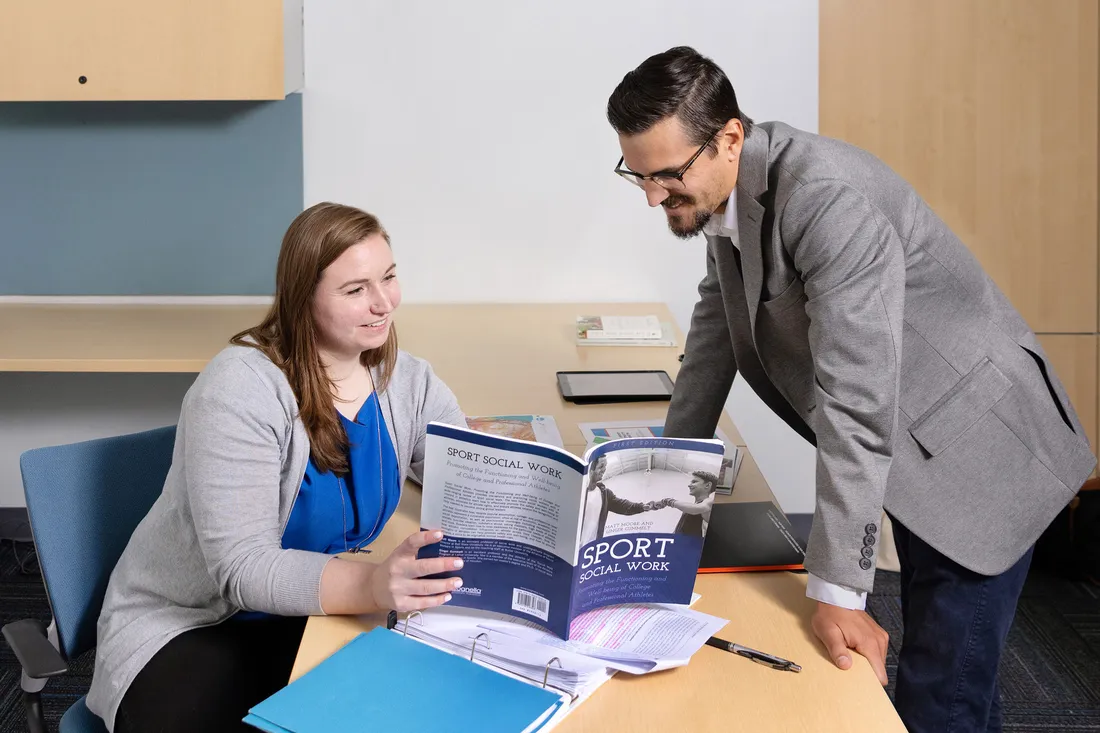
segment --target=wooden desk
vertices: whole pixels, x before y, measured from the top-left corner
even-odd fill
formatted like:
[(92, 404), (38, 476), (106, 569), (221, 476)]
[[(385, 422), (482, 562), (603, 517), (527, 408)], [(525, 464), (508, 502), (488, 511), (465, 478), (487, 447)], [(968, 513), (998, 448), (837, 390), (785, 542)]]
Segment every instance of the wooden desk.
[[(856, 654), (852, 670), (837, 670), (808, 626), (814, 603), (805, 597), (805, 575), (782, 573), (700, 575), (694, 588), (703, 596), (695, 608), (731, 620), (721, 634), (728, 639), (793, 660), (804, 666), (800, 674), (779, 672), (713, 648), (703, 647), (687, 667), (636, 677), (620, 673), (587, 700), (556, 729), (565, 733), (585, 731), (711, 731), (724, 730), (886, 733), (905, 730), (868, 663)], [(568, 448), (576, 453), (584, 449), (577, 422), (661, 416), (664, 407), (639, 405), (571, 406), (560, 400), (552, 376), (556, 369), (665, 368), (675, 379), (679, 349), (578, 348), (573, 345), (570, 325), (576, 312), (668, 313), (657, 306), (518, 306), (402, 307), (397, 321), (403, 347), (429, 359), (438, 373), (457, 393), (467, 414), (545, 413), (554, 415)], [(383, 614), (363, 617), (316, 617), (309, 619), (292, 675), (296, 679), (361, 632), (385, 622)], [(420, 490), (408, 483), (396, 513), (372, 548), (372, 560), (386, 555), (410, 533), (419, 529)], [(732, 496), (720, 500), (774, 500), (751, 454), (746, 454)], [(726, 415), (721, 423), (732, 439), (742, 443)]]

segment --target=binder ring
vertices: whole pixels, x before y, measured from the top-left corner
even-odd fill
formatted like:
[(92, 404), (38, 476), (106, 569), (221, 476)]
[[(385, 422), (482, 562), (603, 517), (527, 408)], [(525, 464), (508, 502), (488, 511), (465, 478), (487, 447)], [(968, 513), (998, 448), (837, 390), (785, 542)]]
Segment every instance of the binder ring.
[(471, 651), (470, 660), (473, 661), (478, 640), (484, 637), (486, 646), (489, 649), (491, 649), (491, 645), (489, 637), (486, 632), (482, 632), (475, 637), (471, 647)]
[(422, 615), (420, 611), (414, 611), (406, 615), (404, 624), (403, 635), (407, 636), (409, 624), (414, 616), (420, 617), (420, 622), (422, 626), (423, 624)]
[(562, 669), (562, 665), (558, 657), (553, 657), (546, 665), (544, 671), (544, 675), (543, 688), (547, 688), (550, 665), (556, 662), (558, 667)]

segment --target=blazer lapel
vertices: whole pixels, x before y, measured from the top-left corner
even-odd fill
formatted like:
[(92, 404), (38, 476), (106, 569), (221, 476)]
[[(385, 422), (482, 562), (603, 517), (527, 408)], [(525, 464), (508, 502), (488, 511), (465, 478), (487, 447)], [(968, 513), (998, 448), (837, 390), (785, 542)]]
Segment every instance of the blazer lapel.
[(740, 246), (743, 274), (750, 326), (755, 344), (755, 323), (762, 289), (763, 275), (761, 228), (765, 211), (758, 199), (767, 189), (767, 158), (769, 150), (767, 134), (758, 128), (744, 141), (738, 175), (737, 192), (738, 235)]

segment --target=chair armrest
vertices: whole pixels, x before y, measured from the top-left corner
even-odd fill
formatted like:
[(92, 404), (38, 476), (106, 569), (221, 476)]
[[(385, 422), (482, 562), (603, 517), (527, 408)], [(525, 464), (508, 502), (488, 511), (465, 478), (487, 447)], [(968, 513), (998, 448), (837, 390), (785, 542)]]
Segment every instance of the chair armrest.
[(7, 624), (0, 630), (26, 675), (34, 679), (48, 678), (66, 673), (68, 669), (67, 664), (58, 651), (49, 641), (46, 630), (41, 622), (31, 619), (25, 619)]

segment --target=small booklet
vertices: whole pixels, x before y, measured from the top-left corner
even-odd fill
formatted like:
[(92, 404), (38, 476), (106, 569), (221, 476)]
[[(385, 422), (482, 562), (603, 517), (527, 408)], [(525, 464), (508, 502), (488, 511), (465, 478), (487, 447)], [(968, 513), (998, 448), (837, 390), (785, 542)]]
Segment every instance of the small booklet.
[(548, 415), (496, 415), (492, 416), (466, 416), (466, 423), (469, 428), (480, 432), (532, 442), (546, 443), (561, 448), (563, 447), (562, 437), (553, 417)]
[(725, 449), (719, 440), (647, 438), (614, 440), (591, 447), (582, 459), (553, 446), (490, 435), (433, 422), (427, 428), (421, 522), (423, 529), (442, 529), (444, 540), (421, 549), (420, 557), (454, 556), (464, 558), (464, 568), (438, 577), (461, 576), (464, 585), (452, 593), (452, 605), (510, 614), (533, 620), (562, 639), (569, 639), (573, 619), (599, 607), (631, 603), (689, 604), (692, 593)]

